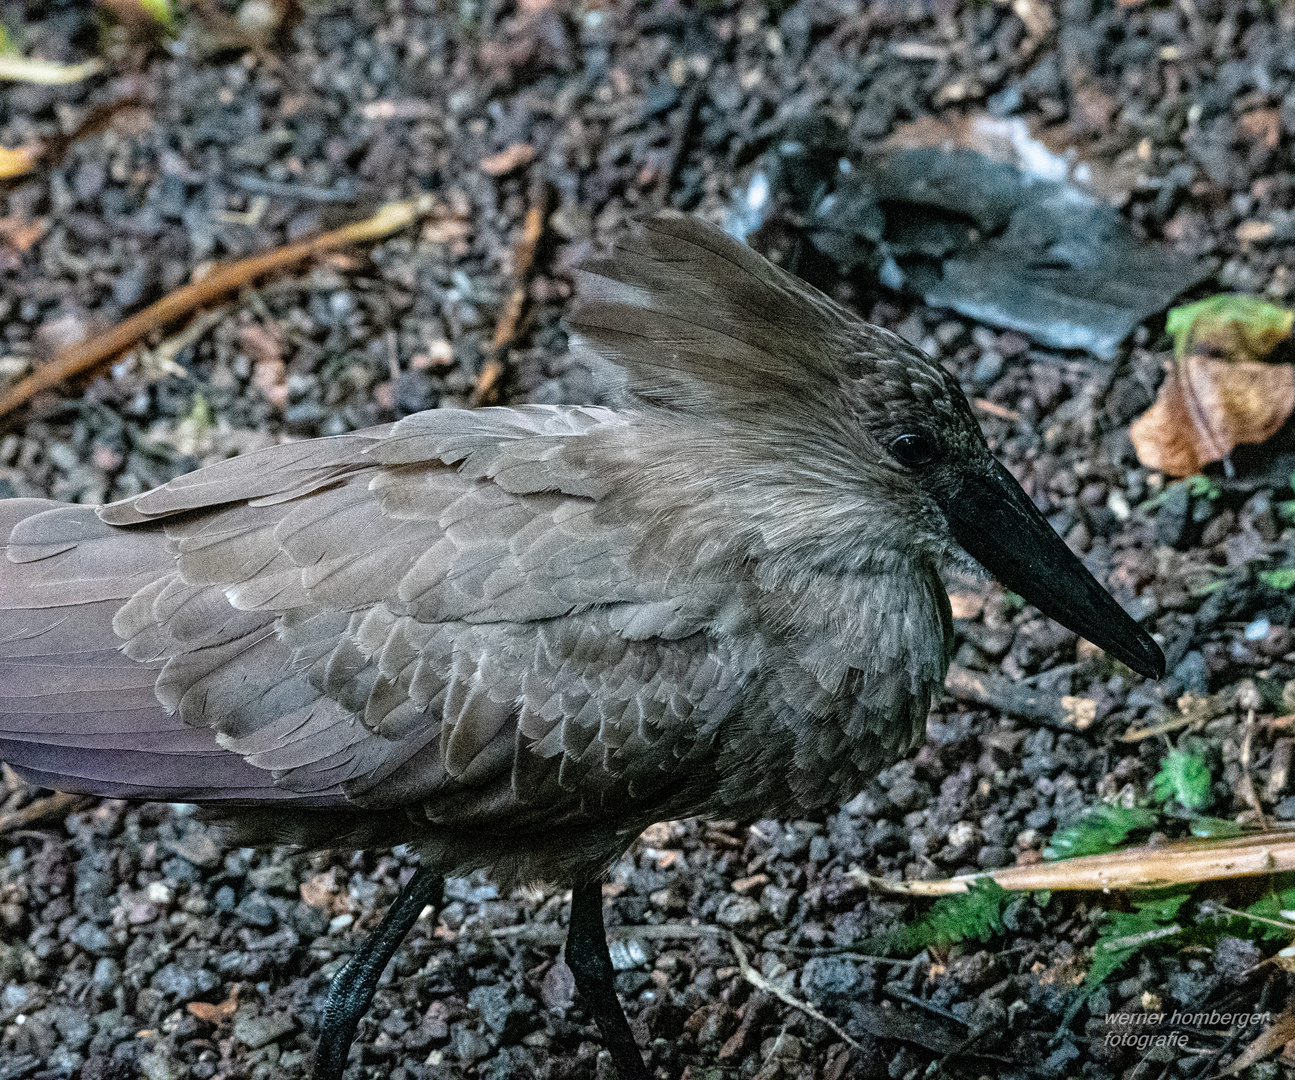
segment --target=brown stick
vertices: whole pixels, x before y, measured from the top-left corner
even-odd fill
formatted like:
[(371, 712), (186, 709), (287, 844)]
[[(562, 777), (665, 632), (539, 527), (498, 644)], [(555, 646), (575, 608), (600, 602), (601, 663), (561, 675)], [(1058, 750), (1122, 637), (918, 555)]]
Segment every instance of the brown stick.
[(216, 268), (201, 280), (174, 291), (104, 333), (65, 351), (0, 396), (0, 417), (16, 409), (38, 393), (85, 372), (131, 348), (157, 327), (173, 322), (199, 308), (212, 303), (253, 280), (292, 265), (314, 255), (353, 243), (380, 239), (414, 222), (433, 208), (432, 196), (421, 196), (415, 199), (387, 204), (369, 218), (326, 233)]
[(945, 691), (956, 700), (996, 710), (1064, 731), (1083, 731), (1093, 724), (1097, 706), (1093, 700), (1080, 697), (1037, 692), (1029, 687), (1013, 683), (1005, 678), (973, 671), (951, 663), (946, 676)]
[(59, 792), (35, 800), (25, 807), (0, 816), (0, 834), (29, 827), (47, 818), (65, 814), (71, 811), (87, 797), (81, 795)]
[(478, 375), (471, 402), (474, 407), (492, 404), (497, 399), (500, 380), (504, 372), (504, 360), (508, 349), (520, 337), (528, 310), (528, 287), (537, 248), (542, 237), (547, 213), (548, 189), (541, 189), (530, 206), (524, 220), (522, 236), (514, 249), (512, 269), (514, 284), (498, 319), (491, 348), (491, 355)]
[(1182, 841), (1154, 847), (1143, 846), (1102, 854), (1000, 869), (937, 881), (891, 882), (872, 877), (859, 868), (850, 868), (849, 875), (861, 884), (895, 894), (933, 896), (965, 892), (972, 881), (991, 879), (1008, 890), (1079, 890), (1142, 889), (1295, 871), (1295, 829), (1282, 832), (1275, 831), (1220, 841)]

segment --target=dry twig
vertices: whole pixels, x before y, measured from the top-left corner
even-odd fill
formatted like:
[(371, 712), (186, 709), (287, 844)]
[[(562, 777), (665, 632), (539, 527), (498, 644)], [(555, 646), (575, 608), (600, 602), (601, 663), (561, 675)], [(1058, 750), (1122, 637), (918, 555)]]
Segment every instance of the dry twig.
[(542, 237), (547, 213), (548, 198), (547, 191), (542, 191), (533, 201), (525, 217), (522, 236), (514, 249), (512, 270), (514, 283), (497, 322), (490, 356), (477, 378), (471, 404), (476, 407), (493, 403), (498, 396), (498, 385), (504, 370), (504, 360), (507, 349), (520, 337), (527, 312), (528, 286), (537, 248)]
[(0, 834), (28, 828), (48, 818), (67, 814), (76, 809), (88, 797), (76, 794), (59, 792), (36, 799), (23, 808), (0, 815)]
[(1244, 799), (1254, 812), (1261, 830), (1268, 831), (1268, 825), (1256, 790), (1254, 786), (1250, 768), (1252, 739), (1255, 726), (1255, 711), (1252, 707), (1248, 711), (1240, 757), (1240, 762), (1242, 769), (1241, 792)]
[(1186, 841), (1153, 847), (1141, 846), (1109, 853), (1007, 868), (937, 881), (892, 882), (873, 877), (857, 867), (850, 870), (850, 876), (863, 885), (894, 894), (916, 896), (937, 896), (965, 892), (973, 881), (993, 880), (1006, 890), (1098, 890), (1154, 888), (1207, 881), (1229, 879), (1295, 870), (1295, 830), (1213, 841)]
[(403, 228), (431, 211), (434, 203), (430, 195), (385, 205), (372, 217), (332, 231), (214, 269), (201, 280), (178, 289), (107, 331), (66, 351), (0, 396), (0, 416), (7, 414), (34, 396), (119, 355), (155, 330), (217, 300), (256, 279), (301, 262), (307, 258), (354, 243), (377, 240)]
[(102, 59), (94, 58), (79, 64), (67, 64), (18, 56), (0, 55), (0, 81), (15, 81), (46, 86), (71, 84), (82, 81), (102, 71), (104, 66)]
[(946, 676), (945, 691), (956, 700), (993, 709), (1065, 731), (1083, 731), (1092, 725), (1096, 717), (1096, 702), (1090, 698), (1037, 692), (1026, 685), (1012, 682), (1005, 678), (967, 669), (951, 663)]
[(863, 1046), (846, 1033), (845, 1030), (809, 1003), (797, 998), (785, 989), (767, 979), (750, 965), (744, 946), (733, 933), (728, 932), (726, 936), (729, 944), (737, 959), (740, 971), (746, 981), (757, 988), (776, 997), (780, 1000), (825, 1025), (839, 1038), (852, 1048), (862, 1051)]
[(1234, 1076), (1239, 1075), (1261, 1059), (1295, 1039), (1295, 1007), (1291, 1007), (1276, 1017), (1273, 1021), (1238, 1057), (1228, 1069), (1228, 1074)]

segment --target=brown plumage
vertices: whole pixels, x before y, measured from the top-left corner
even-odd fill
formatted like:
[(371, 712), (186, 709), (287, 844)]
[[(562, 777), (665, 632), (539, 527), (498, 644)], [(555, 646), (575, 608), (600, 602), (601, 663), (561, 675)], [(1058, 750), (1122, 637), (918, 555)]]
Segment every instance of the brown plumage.
[[(947, 666), (952, 624), (938, 572), (966, 548), (1023, 594), (1145, 672), (1156, 672), (1158, 649), (1086, 574), (988, 452), (963, 395), (938, 365), (697, 219), (665, 214), (636, 228), (612, 255), (581, 270), (572, 347), (620, 366), (623, 408), (533, 407), (421, 413), (380, 428), (270, 448), (208, 467), (127, 501), (96, 508), (22, 499), (0, 504), (0, 756), (34, 782), (61, 790), (203, 803), (229, 817), (245, 838), (319, 846), (416, 844), (429, 875), (485, 866), (502, 881), (550, 879), (588, 889), (647, 824), (681, 815), (797, 816), (853, 796), (873, 773), (921, 743), (927, 709)], [(616, 1032), (603, 1025), (623, 1073), (639, 1076)], [(604, 993), (580, 970), (586, 997)]]

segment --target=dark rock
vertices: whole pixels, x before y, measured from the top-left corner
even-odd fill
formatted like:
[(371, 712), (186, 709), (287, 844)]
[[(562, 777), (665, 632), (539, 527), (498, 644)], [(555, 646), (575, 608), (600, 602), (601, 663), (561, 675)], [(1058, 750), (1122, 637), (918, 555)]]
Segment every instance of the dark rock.
[(859, 966), (855, 961), (841, 956), (811, 957), (805, 964), (800, 977), (801, 988), (812, 1000), (819, 1001), (856, 995), (863, 982)]

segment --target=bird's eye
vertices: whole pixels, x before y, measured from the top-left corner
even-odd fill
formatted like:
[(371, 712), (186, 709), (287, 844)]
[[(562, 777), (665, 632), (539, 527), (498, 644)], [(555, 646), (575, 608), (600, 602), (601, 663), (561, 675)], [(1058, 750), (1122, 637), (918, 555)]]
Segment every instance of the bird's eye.
[(932, 441), (924, 435), (912, 433), (902, 435), (893, 441), (890, 448), (892, 454), (899, 463), (910, 468), (916, 468), (930, 463), (935, 458), (935, 448)]

